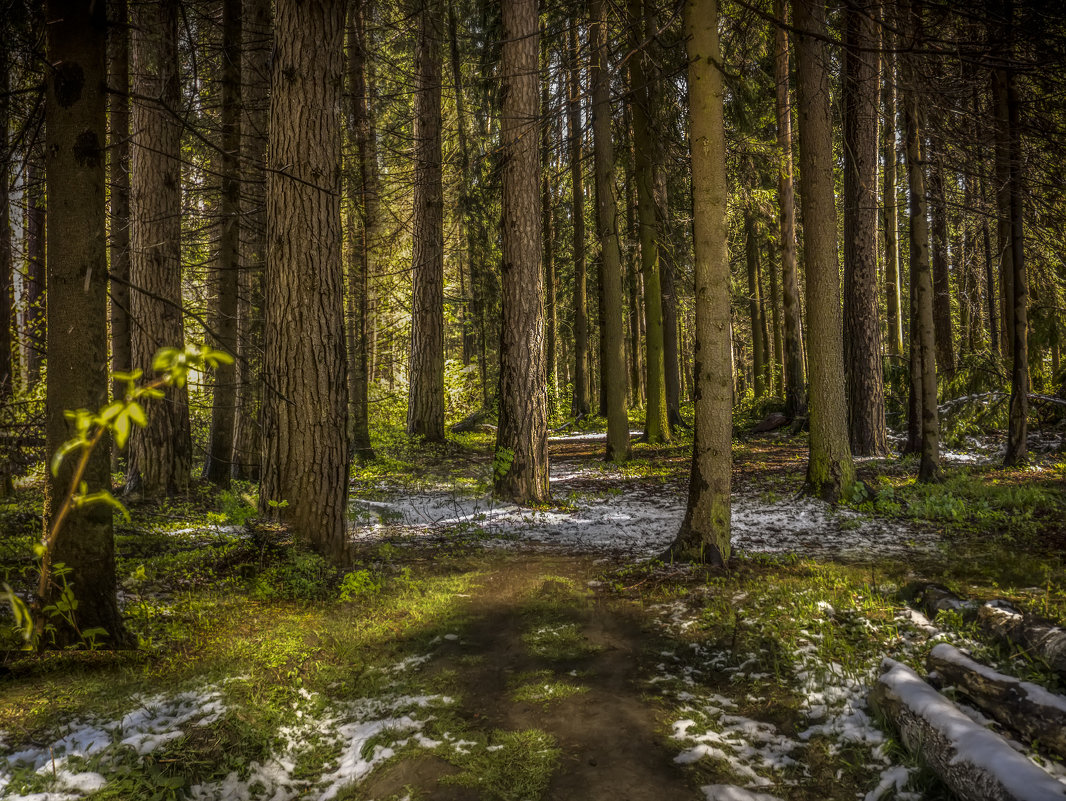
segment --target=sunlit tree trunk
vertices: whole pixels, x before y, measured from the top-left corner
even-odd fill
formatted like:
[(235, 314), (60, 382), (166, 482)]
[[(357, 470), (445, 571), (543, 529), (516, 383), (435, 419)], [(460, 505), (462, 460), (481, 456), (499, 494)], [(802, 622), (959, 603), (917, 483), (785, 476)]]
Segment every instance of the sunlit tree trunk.
[(272, 71), (268, 157), (267, 214), (271, 245), (267, 255), (265, 297), (265, 352), (266, 392), (264, 401), (262, 477), (259, 502), (260, 512), (291, 525), (297, 537), (337, 564), (345, 562), (348, 551), (346, 532), (348, 479), (347, 366), (344, 322), (340, 203), (344, 4), (330, 0), (277, 0)]
[(263, 348), (263, 298), (266, 249), (266, 150), (269, 115), (270, 57), (272, 46), (272, 21), (270, 0), (244, 0), (242, 28), (241, 147), (241, 218), (240, 231), (238, 315), (238, 358), (236, 366), (237, 398), (232, 475), (235, 479), (258, 481), (260, 475)]
[(567, 70), (569, 145), (572, 205), (574, 285), (573, 310), (573, 332), (575, 365), (573, 377), (572, 414), (576, 417), (587, 416), (590, 410), (590, 365), (587, 294), (587, 269), (585, 253), (584, 191), (582, 157), (582, 145), (583, 133), (581, 103), (580, 56), (577, 17), (571, 17), (570, 24)]
[(622, 291), (622, 263), (618, 231), (618, 217), (615, 181), (615, 165), (612, 131), (607, 40), (607, 19), (603, 0), (589, 0), (590, 36), (594, 165), (598, 230), (601, 247), (600, 294), (603, 299), (602, 340), (602, 384), (604, 388), (608, 425), (606, 449), (606, 460), (619, 462), (629, 459), (630, 449), (626, 400)]
[(789, 85), (789, 67), (788, 34), (784, 26), (786, 11), (785, 0), (775, 0), (775, 15), (782, 24), (775, 27), (775, 70), (777, 139), (780, 156), (778, 190), (784, 318), (784, 349), (786, 414), (793, 418), (805, 417), (807, 413), (807, 394), (799, 283), (797, 271), (793, 171), (791, 108)]
[(939, 374), (949, 375), (954, 372), (955, 360), (953, 327), (952, 323), (948, 253), (948, 231), (946, 201), (943, 170), (940, 152), (925, 156), (929, 166), (929, 184), (931, 227), (931, 259), (934, 293), (934, 323), (936, 335), (936, 355)]
[(839, 270), (837, 256), (836, 216), (833, 188), (832, 130), (829, 81), (827, 69), (825, 0), (793, 0), (794, 22), (798, 32), (796, 47), (801, 167), (801, 190), (809, 329), (808, 348), (810, 379), (810, 450), (806, 482), (808, 492), (835, 502), (854, 483), (854, 469), (848, 443), (845, 399)]
[(441, 67), (440, 46), (443, 34), (442, 0), (420, 0), (417, 16), (418, 27), (415, 51), (414, 198), (411, 329), (407, 434), (421, 436), (430, 442), (444, 439), (444, 317), (442, 141), (441, 136)]
[(688, 502), (685, 517), (675, 540), (669, 550), (669, 555), (722, 565), (730, 559), (730, 502), (732, 418), (730, 312), (730, 275), (727, 245), (726, 207), (728, 189), (725, 162), (724, 95), (718, 34), (717, 0), (688, 0), (685, 9), (688, 55), (688, 78), (693, 197), (693, 230), (696, 310), (695, 432)]
[(349, 436), (352, 453), (362, 462), (374, 458), (369, 429), (369, 379), (368, 334), (369, 277), (375, 269), (380, 238), (377, 153), (371, 103), (366, 23), (371, 11), (371, 3), (361, 0), (349, 4), (349, 24), (347, 34), (347, 64), (350, 99), (350, 139), (355, 145), (354, 163), (349, 169), (352, 199), (355, 207), (349, 217), (352, 233), (348, 268)]
[[(546, 365), (548, 380), (550, 411), (554, 411), (559, 402), (558, 360), (557, 355), (557, 333), (558, 329), (554, 230), (555, 222), (555, 201), (551, 175), (552, 170), (551, 159), (553, 125), (544, 123), (541, 132), (541, 177), (542, 247), (545, 276), (546, 344)], [(546, 45), (548, 40), (542, 36), (543, 61), (541, 75), (541, 110), (542, 120), (550, 120), (550, 54)]]
[(754, 218), (750, 208), (746, 208), (744, 213), (745, 231), (745, 244), (748, 290), (748, 304), (752, 335), (752, 365), (754, 392), (756, 399), (761, 398), (769, 391), (769, 360), (766, 352), (767, 332), (759, 276), (759, 245), (757, 239)]
[[(213, 279), (217, 290), (214, 326), (218, 348), (233, 355), (238, 353), (238, 317), (240, 230), (240, 196), (241, 90), (242, 0), (223, 0), (221, 116), (222, 132), (220, 217), (221, 228)], [(218, 486), (228, 486), (232, 472), (236, 402), (236, 368), (233, 363), (217, 366), (213, 374), (212, 415), (209, 439), (203, 473), (204, 478)]]
[[(46, 394), (46, 451), (52, 455), (74, 432), (63, 411), (102, 408), (108, 401), (107, 273), (105, 227), (106, 61), (106, 22), (104, 2), (92, 4), (70, 0), (49, 0), (47, 7), (47, 58), (45, 114), (47, 187), (50, 240), (47, 257), (48, 310), (47, 341), (48, 375)], [(56, 538), (51, 564), (64, 563), (70, 571), (65, 578), (77, 597), (76, 631), (57, 620), (56, 645), (81, 642), (79, 634), (98, 627), (107, 633), (99, 639), (110, 647), (125, 645), (125, 634), (117, 603), (112, 508), (104, 502), (73, 509)], [(69, 457), (55, 477), (46, 470), (45, 526), (62, 505), (75, 469), (76, 456)], [(91, 454), (84, 476), (87, 494), (110, 489), (110, 441), (105, 438)], [(59, 588), (54, 580), (38, 586), (38, 601), (46, 605), (58, 600)]]
[[(133, 366), (153, 376), (153, 357), (160, 347), (184, 347), (180, 249), (181, 227), (181, 166), (180, 157), (181, 123), (177, 117), (181, 98), (178, 65), (178, 0), (133, 5), (132, 36), (132, 80), (137, 102), (133, 103), (132, 128), (134, 135), (131, 165), (131, 305)], [(151, 402), (147, 407), (148, 426), (131, 434), (127, 472), (127, 489), (147, 496), (185, 492), (189, 484), (191, 468), (191, 440), (187, 387), (169, 389), (165, 399)]]
[(866, 0), (848, 0), (845, 13), (846, 40), (843, 88), (844, 216), (844, 346), (849, 438), (852, 454), (858, 456), (880, 456), (888, 453), (885, 419), (884, 386), (878, 294), (877, 256), (878, 72), (878, 20), (880, 3)]
[(644, 438), (651, 443), (669, 442), (670, 438), (665, 382), (664, 339), (657, 222), (654, 194), (654, 174), (652, 156), (654, 152), (650, 96), (648, 84), (650, 70), (646, 68), (644, 9), (643, 0), (629, 0), (630, 47), (635, 52), (630, 61), (630, 83), (633, 96), (632, 107), (632, 120), (641, 261), (644, 287), (644, 301), (647, 405)]
[[(883, 227), (885, 247), (884, 283), (886, 302), (888, 356), (898, 358), (903, 352), (903, 311), (901, 305), (901, 280), (899, 258), (897, 191), (898, 158), (897, 151), (897, 119), (896, 56), (892, 51), (895, 45), (895, 34), (886, 27), (882, 31), (885, 51), (884, 58), (884, 74), (882, 94), (884, 113), (882, 129), (883, 195)], [(890, 20), (888, 7), (885, 8), (886, 21)]]
[[(129, 47), (128, 8), (126, 0), (111, 0), (109, 11), (111, 22), (108, 32), (109, 62), (108, 67), (109, 169), (109, 241), (111, 356), (111, 370), (116, 371), (130, 370), (132, 364), (130, 312), (130, 166)], [(124, 385), (116, 382), (113, 393), (116, 398), (121, 397)]]
[(494, 465), (494, 484), (497, 494), (520, 503), (541, 503), (549, 498), (547, 438), (547, 401), (544, 345), (543, 274), (541, 256), (538, 125), (539, 120), (538, 25), (537, 0), (510, 0), (502, 9), (503, 41), (501, 58), (502, 106), (501, 128), (503, 205), (502, 210), (502, 313), (500, 373), (500, 414)]

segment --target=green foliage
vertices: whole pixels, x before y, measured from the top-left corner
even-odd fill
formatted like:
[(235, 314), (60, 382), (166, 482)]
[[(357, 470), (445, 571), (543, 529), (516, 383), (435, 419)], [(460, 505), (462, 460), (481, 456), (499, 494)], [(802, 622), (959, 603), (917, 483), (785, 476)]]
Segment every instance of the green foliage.
[(552, 775), (558, 766), (561, 752), (554, 737), (538, 728), (514, 732), (494, 731), (490, 737), (490, 746), (486, 748), (470, 748), (465, 755), (457, 752), (450, 760), (462, 769), (460, 773), (442, 778), (440, 782), (475, 788), (486, 801), (538, 801), (546, 793)]
[(494, 455), (492, 466), (493, 476), (495, 480), (501, 480), (507, 476), (512, 466), (515, 457), (515, 453), (512, 449), (504, 448), (497, 448)]
[(314, 552), (292, 549), (281, 562), (270, 567), (256, 576), (250, 590), (252, 596), (262, 600), (296, 600), (309, 601), (324, 600), (330, 596), (338, 578), (338, 571), (321, 556)]
[(384, 583), (381, 576), (373, 573), (366, 568), (347, 573), (341, 583), (339, 591), (339, 600), (344, 601), (359, 600), (376, 595), (382, 590)]

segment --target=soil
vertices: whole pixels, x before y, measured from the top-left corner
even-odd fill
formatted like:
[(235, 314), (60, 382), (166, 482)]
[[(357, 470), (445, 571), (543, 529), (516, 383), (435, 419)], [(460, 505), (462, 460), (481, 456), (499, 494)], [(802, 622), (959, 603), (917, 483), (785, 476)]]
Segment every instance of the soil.
[[(704, 797), (673, 759), (678, 750), (667, 748), (660, 707), (645, 695), (645, 655), (656, 652), (657, 635), (638, 608), (619, 600), (600, 597), (585, 588), (605, 567), (586, 556), (545, 556), (527, 553), (502, 557), (467, 603), (469, 623), (459, 643), (450, 644), (431, 669), (457, 671), (463, 684), (461, 716), (482, 731), (539, 729), (554, 735), (563, 754), (545, 797), (549, 801), (642, 801), (659, 798), (696, 800)], [(365, 798), (382, 798), (409, 788), (416, 790), (415, 797), (446, 801), (474, 801), (483, 797), (477, 790), (438, 784), (438, 780), (456, 769), (439, 758), (422, 755), (403, 760), (372, 776), (362, 788)], [(522, 636), (537, 624), (530, 619), (529, 603), (546, 599), (566, 621), (576, 624), (592, 652), (576, 659), (553, 660), (531, 654)], [(544, 670), (564, 679), (577, 672), (572, 681), (588, 691), (542, 704), (518, 702), (511, 697), (518, 676)]]

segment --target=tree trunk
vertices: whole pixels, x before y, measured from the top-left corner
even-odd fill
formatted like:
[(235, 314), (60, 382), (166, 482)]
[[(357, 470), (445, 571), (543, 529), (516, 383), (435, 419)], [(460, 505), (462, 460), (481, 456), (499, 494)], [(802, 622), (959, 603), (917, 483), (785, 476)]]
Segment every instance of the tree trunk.
[(748, 289), (748, 304), (752, 335), (752, 349), (753, 359), (752, 372), (754, 380), (754, 394), (756, 399), (762, 398), (769, 389), (768, 373), (769, 363), (765, 349), (767, 338), (759, 278), (759, 247), (756, 237), (754, 218), (749, 206), (744, 212), (745, 230), (745, 243)]
[[(0, 408), (5, 407), (14, 396), (14, 373), (12, 332), (15, 315), (14, 301), (12, 240), (9, 216), (10, 202), (9, 196), (11, 152), (8, 133), (10, 110), (9, 92), (10, 78), (8, 51), (6, 36), (0, 36)], [(13, 480), (7, 454), (0, 451), (0, 497), (9, 497), (13, 491)]]
[(833, 164), (829, 82), (827, 68), (825, 9), (824, 0), (793, 0), (795, 26), (799, 32), (796, 45), (801, 171), (801, 190), (808, 306), (810, 391), (810, 452), (806, 483), (808, 491), (834, 503), (854, 483), (854, 469), (848, 445), (845, 397), (839, 275), (837, 256), (836, 217), (833, 191)]
[(1003, 738), (973, 721), (903, 664), (887, 659), (882, 666), (884, 671), (870, 694), (871, 705), (895, 727), (907, 749), (917, 756), (960, 798), (966, 801), (1059, 801), (1066, 797), (1066, 789), (1046, 772), (1013, 749)]
[(786, 405), (786, 414), (793, 419), (805, 417), (807, 413), (807, 395), (801, 315), (801, 303), (797, 269), (792, 144), (791, 106), (789, 87), (788, 33), (784, 25), (786, 18), (785, 0), (775, 0), (775, 15), (782, 23), (775, 27), (775, 66), (777, 138), (780, 157), (778, 188), (784, 318), (784, 350)]
[(573, 379), (573, 391), (572, 414), (576, 417), (586, 417), (590, 411), (590, 366), (587, 295), (587, 268), (585, 256), (584, 196), (582, 173), (582, 144), (580, 60), (577, 17), (572, 17), (570, 21), (568, 59), (568, 113), (573, 233), (574, 292), (573, 305), (573, 328), (575, 367)]
[(955, 359), (951, 310), (948, 253), (947, 215), (943, 171), (939, 152), (932, 154), (932, 159), (927, 155), (926, 160), (929, 164), (929, 190), (931, 211), (932, 263), (933, 285), (934, 289), (933, 308), (936, 343), (936, 356), (938, 373), (950, 376), (954, 371)]
[(629, 430), (626, 403), (622, 285), (622, 263), (618, 232), (618, 216), (615, 182), (615, 165), (612, 131), (607, 40), (607, 18), (603, 0), (589, 0), (593, 135), (597, 219), (601, 246), (600, 295), (603, 299), (601, 381), (606, 398), (607, 424), (606, 460), (617, 462), (627, 461), (630, 456)]
[(882, 456), (888, 453), (885, 420), (884, 386), (878, 294), (877, 255), (878, 69), (878, 38), (879, 0), (850, 0), (846, 5), (846, 40), (843, 88), (844, 215), (844, 346), (849, 438), (852, 454), (856, 456)]
[[(897, 152), (897, 102), (896, 75), (895, 34), (886, 27), (883, 31), (885, 54), (883, 89), (884, 118), (882, 130), (883, 192), (883, 226), (885, 245), (885, 281), (888, 355), (897, 359), (903, 352), (903, 310), (901, 304), (901, 277), (899, 259), (897, 188), (898, 157)], [(890, 10), (886, 7), (886, 20)]]
[(928, 670), (936, 672), (943, 682), (960, 690), (983, 712), (1031, 741), (1036, 741), (1045, 749), (1066, 758), (1066, 697), (1049, 693), (1045, 688), (995, 671), (970, 659), (949, 643), (939, 643), (930, 651), (927, 661)]
[(369, 377), (368, 336), (369, 276), (375, 272), (380, 236), (379, 183), (377, 161), (376, 134), (372, 121), (371, 84), (366, 29), (367, 17), (373, 13), (371, 3), (364, 0), (350, 4), (347, 53), (348, 87), (350, 93), (349, 136), (355, 147), (355, 163), (349, 167), (351, 194), (355, 207), (349, 217), (352, 232), (348, 270), (349, 438), (351, 451), (358, 460), (365, 462), (374, 458), (369, 429)]
[[(554, 412), (559, 402), (559, 392), (557, 346), (557, 306), (554, 228), (554, 194), (551, 178), (552, 125), (543, 124), (541, 134), (541, 180), (542, 246), (545, 276), (546, 346), (546, 365), (548, 381), (550, 413)], [(544, 53), (541, 83), (541, 113), (543, 121), (551, 119), (550, 102), (550, 74), (551, 68), (546, 38), (542, 38)]]
[[(108, 83), (109, 129), (109, 230), (111, 361), (112, 371), (128, 371), (132, 366), (130, 303), (130, 118), (129, 33), (127, 0), (111, 0), (110, 10)], [(124, 391), (123, 385), (116, 382), (113, 389), (113, 397), (120, 399)]]
[(627, 238), (630, 244), (626, 257), (629, 304), (630, 379), (631, 405), (639, 408), (645, 404), (644, 381), (645, 377), (642, 329), (643, 316), (642, 312), (643, 304), (641, 288), (641, 278), (638, 261), (639, 234), (635, 235), (635, 221), (633, 196), (635, 187), (634, 162), (629, 107), (627, 102), (625, 117), (626, 121), (625, 128), (627, 134), (628, 154), (626, 161), (624, 190)]
[(784, 379), (783, 344), (780, 309), (781, 299), (779, 272), (774, 263), (774, 257), (771, 244), (767, 241), (765, 254), (768, 267), (770, 295), (770, 326), (772, 333), (773, 354), (771, 359), (772, 389), (774, 396), (780, 398), (784, 398)]
[(266, 247), (266, 150), (269, 115), (270, 58), (272, 47), (271, 0), (244, 0), (242, 32), (241, 151), (241, 237), (238, 308), (238, 359), (236, 364), (237, 410), (234, 438), (233, 478), (256, 482), (260, 479), (263, 352), (263, 300)]
[(441, 69), (440, 44), (443, 37), (443, 18), (441, 0), (420, 0), (418, 8), (418, 28), (415, 53), (414, 180), (414, 201), (410, 366), (409, 371), (409, 401), (406, 433), (432, 441), (444, 440), (444, 317), (442, 141), (441, 136)]
[(536, 0), (512, 0), (502, 6), (503, 39), (500, 74), (503, 100), (501, 128), (503, 206), (502, 211), (502, 323), (500, 345), (500, 414), (494, 464), (494, 484), (496, 493), (518, 503), (543, 503), (549, 499), (546, 372), (543, 347), (544, 328), (543, 279), (539, 209), (539, 156), (536, 132), (539, 122), (538, 17)]
[(347, 398), (340, 215), (341, 123), (339, 116), (343, 78), (344, 4), (330, 0), (277, 0), (268, 157), (267, 212), (271, 246), (267, 254), (265, 308), (265, 369), (267, 377), (263, 419), (263, 474), (260, 489), (260, 512), (290, 524), (299, 538), (336, 563), (344, 563), (348, 551), (346, 534), (348, 475)]
[[(910, 338), (911, 360), (911, 398), (912, 416), (918, 428), (921, 458), (918, 480), (928, 482), (939, 480), (939, 434), (933, 293), (929, 256), (929, 234), (922, 140), (916, 70), (909, 56), (904, 56), (903, 67), (906, 153), (910, 198), (910, 255), (912, 320)], [(916, 18), (907, 18), (912, 14), (910, 2), (906, 2), (902, 7), (904, 23), (908, 28), (912, 46), (920, 41), (920, 21)]]
[(672, 431), (685, 424), (680, 413), (680, 372), (678, 356), (678, 305), (675, 284), (676, 265), (672, 249), (667, 244), (670, 240), (669, 230), (671, 225), (665, 170), (657, 164), (654, 171), (656, 190), (656, 208), (660, 240), (659, 245), (662, 294), (664, 375), (667, 409), (667, 418)]
[(646, 67), (644, 8), (642, 0), (628, 0), (630, 32), (630, 49), (635, 52), (629, 63), (632, 94), (632, 126), (635, 157), (636, 186), (638, 201), (639, 234), (644, 291), (647, 405), (644, 438), (650, 443), (668, 442), (670, 438), (665, 382), (664, 338), (657, 223), (654, 195), (652, 108), (648, 82), (651, 70)]
[[(178, 66), (178, 0), (163, 0), (157, 3), (135, 5), (132, 23), (132, 81), (138, 101), (133, 106), (132, 129), (135, 133), (131, 167), (131, 305), (133, 366), (153, 376), (153, 357), (160, 347), (184, 347), (184, 329), (181, 288), (181, 176), (180, 145), (182, 125), (177, 118), (181, 96)], [(129, 441), (127, 490), (148, 496), (181, 493), (188, 489), (191, 469), (191, 443), (187, 387), (169, 389), (166, 398), (147, 404), (148, 427), (134, 430)]]
[[(108, 402), (107, 274), (105, 228), (106, 58), (106, 20), (104, 3), (89, 4), (70, 0), (50, 0), (47, 5), (47, 81), (45, 106), (47, 195), (49, 204), (48, 293), (46, 421), (46, 450), (51, 455), (74, 433), (64, 410), (99, 409)], [(125, 633), (117, 604), (112, 509), (107, 503), (97, 503), (73, 509), (57, 536), (50, 561), (69, 567), (66, 579), (77, 599), (76, 632), (57, 621), (56, 645), (81, 642), (79, 634), (98, 627), (107, 632), (103, 642), (112, 647), (125, 645)], [(45, 529), (66, 498), (77, 458), (67, 458), (56, 476), (46, 473)], [(86, 493), (110, 490), (110, 440), (105, 437), (92, 453), (84, 477)], [(37, 589), (39, 602), (46, 605), (58, 600), (60, 588), (53, 579)]]
[(732, 349), (730, 331), (730, 273), (727, 249), (727, 201), (728, 185), (725, 164), (725, 133), (717, 0), (688, 0), (685, 10), (688, 56), (688, 75), (693, 197), (693, 232), (696, 312), (695, 379), (695, 431), (689, 495), (685, 517), (669, 555), (721, 565), (730, 560), (730, 487), (732, 463)]
[[(218, 348), (233, 355), (239, 352), (237, 323), (239, 287), (240, 219), (241, 59), (243, 0), (223, 0), (221, 99), (221, 132), (222, 136), (220, 213), (221, 227), (216, 263), (213, 270), (217, 304), (214, 317), (214, 326)], [(236, 404), (236, 364), (221, 364), (213, 371), (212, 419), (203, 475), (206, 480), (223, 487), (228, 486), (232, 474)]]
[(45, 156), (43, 147), (35, 146), (30, 149), (28, 157), (26, 188), (25, 196), (27, 205), (26, 220), (26, 251), (27, 273), (24, 281), (26, 306), (24, 327), (27, 344), (24, 369), (25, 389), (30, 390), (41, 380), (46, 333), (46, 221), (45, 176), (42, 169)]

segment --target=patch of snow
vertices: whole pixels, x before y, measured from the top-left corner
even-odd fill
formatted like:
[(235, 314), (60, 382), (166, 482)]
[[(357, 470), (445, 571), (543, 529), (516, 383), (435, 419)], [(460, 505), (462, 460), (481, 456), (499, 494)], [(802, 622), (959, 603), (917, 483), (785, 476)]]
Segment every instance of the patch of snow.
[(911, 794), (904, 793), (904, 789), (909, 781), (912, 770), (905, 765), (897, 765), (888, 768), (881, 773), (879, 782), (875, 788), (866, 794), (864, 801), (878, 801), (891, 790), (898, 801)]
[(702, 786), (701, 790), (705, 795), (707, 801), (782, 801), (775, 796), (763, 793), (755, 793), (735, 785), (715, 784)]
[(1029, 682), (1019, 682), (1014, 678), (998, 672), (985, 665), (972, 660), (955, 647), (947, 643), (939, 643), (930, 651), (930, 656), (935, 655), (937, 659), (957, 664), (964, 670), (974, 672), (993, 682), (1000, 682), (1005, 681), (1018, 682), (1016, 686), (1033, 703), (1062, 712), (1066, 714), (1066, 697), (1052, 693), (1043, 687)]

